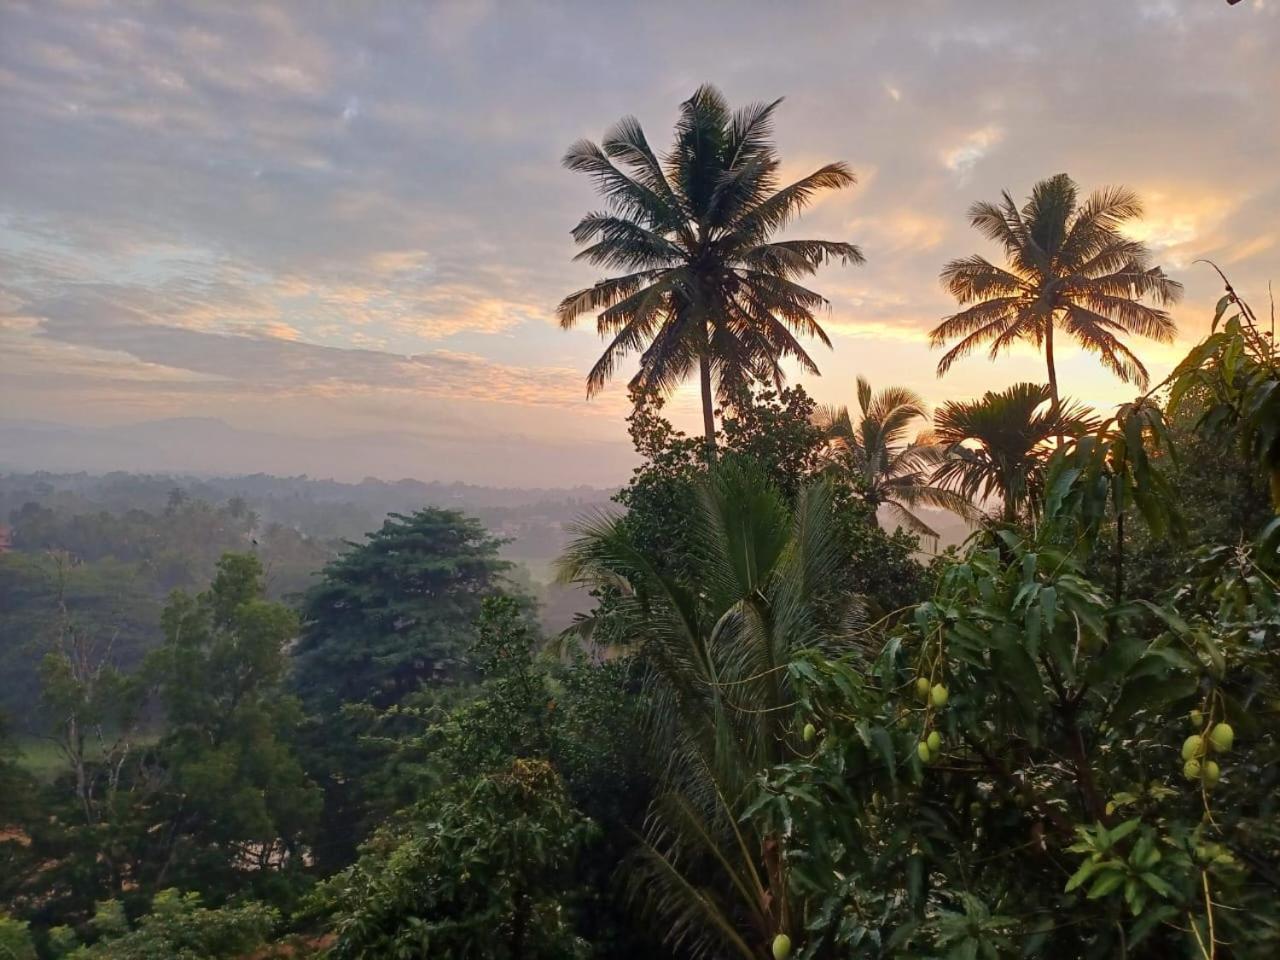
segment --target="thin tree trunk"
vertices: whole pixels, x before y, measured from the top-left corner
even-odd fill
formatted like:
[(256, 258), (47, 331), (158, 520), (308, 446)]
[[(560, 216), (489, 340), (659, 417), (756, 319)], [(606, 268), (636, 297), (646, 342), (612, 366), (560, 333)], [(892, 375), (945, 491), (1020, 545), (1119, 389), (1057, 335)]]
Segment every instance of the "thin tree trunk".
[(716, 445), (714, 411), (710, 364), (710, 359), (705, 352), (699, 359), (699, 369), (706, 449), (708, 462), (714, 462), (716, 458)]
[(1047, 365), (1048, 381), (1051, 398), (1051, 409), (1056, 418), (1060, 410), (1060, 405), (1054, 355), (1053, 333), (1054, 327), (1051, 316), (1046, 326), (1045, 339), (1045, 349)]
[[(1053, 420), (1058, 423), (1061, 411), (1054, 355), (1053, 335), (1054, 329), (1053, 316), (1051, 313), (1046, 324), (1045, 341), (1045, 347), (1051, 406), (1050, 410)], [(1065, 442), (1065, 438), (1059, 428), (1057, 439), (1060, 448)]]
[(1125, 517), (1123, 504), (1117, 503), (1117, 518), (1115, 564), (1115, 592), (1114, 603), (1119, 604), (1123, 602), (1125, 585), (1124, 574), (1125, 548), (1124, 540), (1125, 534)]

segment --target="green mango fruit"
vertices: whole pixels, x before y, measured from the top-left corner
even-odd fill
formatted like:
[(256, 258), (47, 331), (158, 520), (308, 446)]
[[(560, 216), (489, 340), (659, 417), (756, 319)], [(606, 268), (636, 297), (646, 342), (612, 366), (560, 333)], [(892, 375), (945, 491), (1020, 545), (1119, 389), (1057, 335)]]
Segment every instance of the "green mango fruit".
[(1215, 751), (1224, 753), (1230, 750), (1234, 742), (1234, 730), (1228, 723), (1217, 723), (1209, 733), (1209, 739)]

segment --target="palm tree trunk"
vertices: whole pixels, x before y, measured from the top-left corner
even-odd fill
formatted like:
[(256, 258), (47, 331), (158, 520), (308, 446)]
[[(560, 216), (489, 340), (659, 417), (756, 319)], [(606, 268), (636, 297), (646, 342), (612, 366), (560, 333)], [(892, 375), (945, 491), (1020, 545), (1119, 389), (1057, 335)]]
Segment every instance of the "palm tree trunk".
[(716, 459), (716, 445), (714, 411), (711, 376), (710, 357), (704, 352), (699, 361), (699, 370), (707, 461), (713, 463)]
[[(1051, 415), (1055, 423), (1058, 423), (1060, 415), (1060, 406), (1053, 346), (1053, 334), (1054, 328), (1053, 317), (1051, 313), (1046, 324), (1045, 341), (1045, 347), (1051, 406)], [(1061, 447), (1066, 441), (1060, 429), (1057, 436), (1058, 447)]]
[(1018, 502), (1012, 490), (1006, 490), (1003, 496), (1002, 511), (1004, 521), (1011, 524), (1015, 523), (1017, 519), (1017, 508)]
[(1046, 325), (1045, 338), (1045, 348), (1049, 386), (1051, 398), (1051, 408), (1052, 414), (1056, 418), (1060, 411), (1060, 406), (1054, 356), (1053, 335), (1053, 320), (1051, 315)]

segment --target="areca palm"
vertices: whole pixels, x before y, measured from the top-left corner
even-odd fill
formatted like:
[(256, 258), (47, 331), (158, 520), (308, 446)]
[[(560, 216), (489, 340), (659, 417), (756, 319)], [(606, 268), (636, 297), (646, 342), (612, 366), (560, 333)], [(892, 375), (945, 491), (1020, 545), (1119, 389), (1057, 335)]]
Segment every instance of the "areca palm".
[(588, 174), (605, 199), (606, 210), (586, 214), (572, 232), (575, 242), (587, 245), (575, 259), (626, 272), (566, 296), (556, 311), (563, 328), (572, 328), (584, 314), (596, 313), (597, 330), (609, 343), (587, 377), (588, 397), (603, 388), (624, 356), (640, 350), (640, 368), (631, 381), (632, 391), (666, 393), (698, 370), (707, 447), (715, 449), (714, 398), (728, 399), (747, 381), (782, 382), (782, 361), (792, 359), (807, 373), (818, 370), (798, 338), (805, 335), (831, 345), (814, 314), (827, 300), (800, 283), (827, 262), (860, 263), (864, 257), (855, 245), (833, 240), (773, 240), (821, 191), (852, 186), (855, 175), (842, 163), (829, 163), (788, 186), (780, 187), (778, 154), (772, 139), (772, 119), (780, 100), (732, 111), (716, 88), (703, 85), (681, 107), (672, 148), (660, 161), (635, 118), (626, 117), (609, 130), (599, 145), (585, 139), (574, 144), (563, 158), (566, 168)]
[(729, 460), (712, 472), (700, 490), (700, 511), (692, 518), (705, 549), (699, 581), (690, 585), (664, 574), (660, 558), (647, 555), (622, 517), (600, 516), (584, 524), (559, 565), (561, 580), (611, 589), (623, 598), (612, 614), (632, 626), (646, 667), (647, 736), (661, 776), (638, 855), (626, 872), (634, 894), (662, 925), (671, 943), (680, 944), (694, 957), (759, 958), (777, 932), (797, 933), (802, 918), (792, 915), (784, 837), (767, 834), (743, 814), (753, 798), (759, 772), (787, 759), (802, 745), (795, 729), (789, 664), (799, 649), (822, 641), (813, 599), (841, 565), (828, 483), (801, 490), (792, 509), (756, 467)]
[(1147, 389), (1148, 370), (1120, 337), (1137, 334), (1165, 343), (1172, 340), (1177, 328), (1162, 306), (1179, 300), (1183, 288), (1150, 263), (1150, 252), (1142, 242), (1123, 236), (1120, 227), (1143, 212), (1138, 195), (1123, 187), (1103, 188), (1079, 204), (1077, 185), (1064, 173), (1036, 183), (1028, 201), (1020, 210), (1006, 191), (999, 203), (978, 202), (969, 209), (970, 224), (1003, 246), (1008, 265), (1000, 267), (977, 255), (951, 261), (942, 270), (941, 281), (964, 309), (945, 319), (930, 332), (934, 347), (956, 341), (938, 363), (938, 375), (944, 374), (955, 361), (986, 345), (992, 358), (1017, 342), (1029, 342), (1044, 350), (1053, 407), (1059, 404), (1053, 340), (1057, 329), (1100, 358), (1101, 363), (1122, 380)]
[(828, 438), (830, 463), (841, 477), (854, 485), (866, 501), (876, 508), (884, 505), (908, 530), (935, 538), (939, 535), (911, 509), (922, 505), (940, 507), (968, 518), (973, 512), (971, 505), (961, 494), (932, 484), (930, 475), (943, 459), (943, 448), (927, 440), (908, 439), (912, 425), (929, 417), (926, 405), (919, 395), (904, 387), (889, 387), (875, 393), (868, 379), (857, 377), (857, 394), (860, 416), (856, 425), (847, 407), (827, 408), (819, 412), (818, 422)]
[(975, 502), (999, 495), (1003, 504), (1003, 519), (1012, 521), (1025, 511), (1033, 511), (1043, 489), (1045, 467), (1052, 452), (1051, 439), (1062, 436), (1074, 437), (1096, 428), (1097, 422), (1083, 406), (1069, 402), (1055, 405), (1049, 386), (1020, 382), (1001, 392), (990, 391), (977, 401), (948, 401), (935, 414), (932, 440), (945, 448), (946, 456), (932, 476), (932, 482)]

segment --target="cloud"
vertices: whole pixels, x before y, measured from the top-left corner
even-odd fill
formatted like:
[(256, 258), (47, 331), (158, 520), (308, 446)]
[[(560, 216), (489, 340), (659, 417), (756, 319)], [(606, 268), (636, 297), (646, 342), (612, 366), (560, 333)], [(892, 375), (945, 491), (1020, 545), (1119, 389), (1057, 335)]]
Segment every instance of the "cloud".
[(958, 145), (944, 149), (941, 159), (944, 166), (962, 180), (966, 180), (976, 164), (990, 153), (991, 149), (1003, 141), (1005, 135), (1003, 130), (999, 125), (989, 124), (966, 135)]
[[(298, 331), (286, 325), (268, 325), (245, 335), (150, 323), (139, 312), (112, 306), (94, 297), (76, 297), (36, 304), (36, 336), (63, 345), (129, 358), (168, 372), (187, 372), (195, 380), (225, 384), (229, 390), (249, 385), (292, 391), (368, 388), (411, 391), (422, 396), (539, 406), (569, 406), (581, 397), (581, 378), (578, 371), (552, 368), (529, 369), (498, 364), (476, 355), (447, 350), (401, 355), (378, 350), (331, 347), (301, 341)], [(23, 317), (17, 332), (31, 331), (30, 317)]]
[[(573, 262), (569, 227), (600, 202), (588, 182), (557, 165), (566, 144), (636, 114), (658, 150), (667, 144), (678, 103), (701, 81), (717, 82), (735, 105), (785, 95), (776, 130), (788, 173), (844, 158), (859, 172), (859, 185), (812, 208), (788, 233), (854, 240), (868, 256), (866, 267), (824, 270), (813, 283), (833, 304), (823, 323), (842, 338), (835, 353), (817, 352), (831, 390), (872, 369), (945, 392), (1016, 373), (981, 361), (936, 384), (923, 333), (954, 308), (935, 280), (946, 259), (993, 249), (964, 218), (972, 200), (1025, 195), (1037, 179), (1066, 169), (1086, 188), (1124, 182), (1145, 195), (1149, 216), (1135, 228), (1189, 291), (1177, 315), (1188, 338), (1202, 331), (1218, 282), (1192, 262), (1206, 255), (1226, 264), (1240, 289), (1263, 291), (1276, 265), (1280, 130), (1258, 122), (1280, 97), (1280, 11), (1274, 3), (1234, 6), (1179, 0), (1127, 5), (1101, 0), (1066, 5), (938, 0), (868, 11), (828, 0), (799, 22), (785, 5), (743, 1), (729, 21), (712, 5), (556, 3), (211, 4), (192, 0), (140, 6), (48, 0), (6, 4), (0, 15), (0, 360), (3, 403), (53, 403), (69, 417), (166, 405), (181, 414), (215, 403), (248, 419), (265, 398), (299, 424), (395, 422), (456, 401), (547, 435), (574, 436), (622, 411), (621, 385), (600, 403), (582, 404), (582, 378), (601, 347), (591, 331), (557, 331), (551, 309), (564, 293), (599, 279), (595, 270)], [(1112, 382), (1081, 362), (1075, 392), (1102, 395)]]

